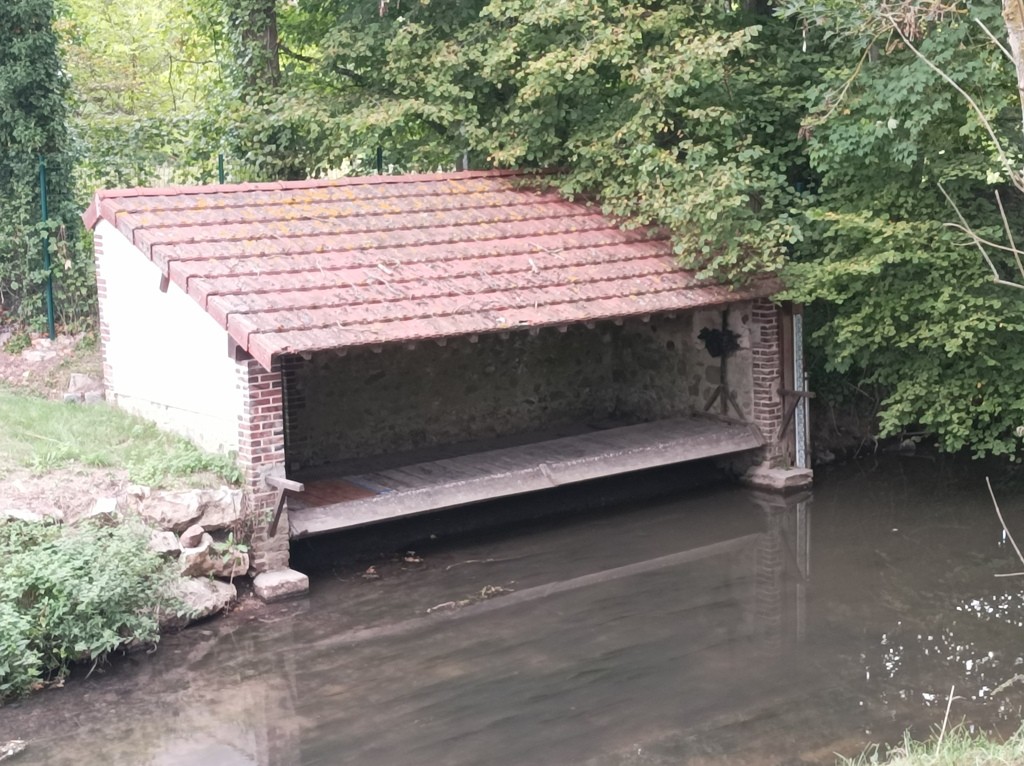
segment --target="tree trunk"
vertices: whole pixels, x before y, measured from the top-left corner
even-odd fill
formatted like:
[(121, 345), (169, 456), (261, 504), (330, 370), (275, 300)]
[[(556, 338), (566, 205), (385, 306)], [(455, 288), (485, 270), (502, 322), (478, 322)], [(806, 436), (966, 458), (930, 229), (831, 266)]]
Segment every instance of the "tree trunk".
[(276, 0), (227, 0), (228, 37), (234, 42), (234, 54), (242, 79), (241, 85), (247, 90), (258, 92), (277, 87), (280, 82), (278, 36), (276, 20)]
[(1021, 129), (1024, 134), (1024, 49), (1024, 7), (1024, 0), (1003, 0), (1002, 7), (1002, 13), (1007, 30), (1008, 39), (1016, 71), (1018, 94), (1021, 104), (1022, 114)]

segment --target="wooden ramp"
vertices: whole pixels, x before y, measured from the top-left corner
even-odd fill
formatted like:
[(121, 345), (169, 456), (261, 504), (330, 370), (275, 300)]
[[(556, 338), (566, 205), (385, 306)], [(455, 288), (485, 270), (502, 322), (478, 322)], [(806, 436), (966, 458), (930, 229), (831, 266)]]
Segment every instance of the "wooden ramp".
[(380, 470), (305, 482), (306, 492), (289, 496), (288, 502), (291, 538), (302, 538), (381, 521), (645, 469), (744, 451), (762, 446), (762, 438), (753, 426), (703, 417), (689, 417), (593, 431), (587, 433)]

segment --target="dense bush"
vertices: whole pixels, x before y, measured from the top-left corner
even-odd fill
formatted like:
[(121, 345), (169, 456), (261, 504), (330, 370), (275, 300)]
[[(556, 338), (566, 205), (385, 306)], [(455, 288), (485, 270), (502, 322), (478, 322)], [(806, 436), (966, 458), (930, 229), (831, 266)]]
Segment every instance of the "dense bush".
[(133, 642), (155, 642), (158, 638), (158, 617), (161, 599), (176, 571), (147, 548), (148, 532), (140, 523), (106, 526), (89, 521), (74, 527), (9, 520), (0, 522), (0, 703), (67, 674), (73, 662), (102, 661), (109, 652)]
[[(81, 206), (74, 198), (72, 186), (74, 162), (73, 142), (67, 128), (68, 80), (61, 63), (54, 24), (55, 0), (12, 0), (4, 4), (4, 22), (0, 27), (0, 312), (9, 312), (19, 321), (37, 329), (45, 325), (44, 285), (49, 275), (53, 277), (56, 319), (65, 326), (79, 327), (90, 322), (95, 306), (94, 276), (79, 217)], [(39, 167), (41, 158), (47, 163), (48, 221), (42, 224)], [(52, 266), (49, 272), (44, 266), (42, 247), (46, 241)]]

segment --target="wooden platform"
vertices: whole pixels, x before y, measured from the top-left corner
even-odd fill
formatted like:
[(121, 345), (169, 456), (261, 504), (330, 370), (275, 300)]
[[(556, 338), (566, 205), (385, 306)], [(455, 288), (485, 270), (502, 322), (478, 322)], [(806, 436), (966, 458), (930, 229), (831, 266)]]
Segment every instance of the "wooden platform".
[(288, 496), (291, 538), (300, 538), (407, 516), (629, 472), (749, 450), (763, 445), (761, 437), (752, 426), (703, 417), (691, 417), (599, 430), (581, 434), (379, 470), (305, 482), (306, 492)]

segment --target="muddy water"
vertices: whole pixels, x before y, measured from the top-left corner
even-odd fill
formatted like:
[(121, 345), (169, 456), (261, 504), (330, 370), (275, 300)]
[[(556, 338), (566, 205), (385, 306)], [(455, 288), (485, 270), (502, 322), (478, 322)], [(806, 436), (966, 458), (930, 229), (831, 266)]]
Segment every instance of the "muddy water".
[[(298, 603), (247, 609), (165, 640), (157, 653), (119, 660), (104, 672), (0, 710), (0, 741), (17, 737), (32, 741), (17, 766), (83, 764), (312, 766), (316, 764), (453, 765), (793, 764), (834, 762), (834, 751), (853, 755), (870, 742), (893, 741), (907, 727), (924, 737), (944, 716), (950, 686), (955, 686), (951, 718), (1008, 735), (1018, 725), (1024, 703), (1024, 632), (1024, 582), (992, 577), (1018, 568), (1004, 544), (977, 466), (928, 458), (890, 458), (821, 471), (813, 496), (786, 500), (730, 488), (691, 492), (653, 502), (455, 536), (420, 543), (415, 554), (325, 567), (314, 573), (311, 596)], [(1009, 524), (1024, 533), (1024, 489), (1006, 477), (997, 483)], [(371, 562), (378, 577), (363, 576)]]

